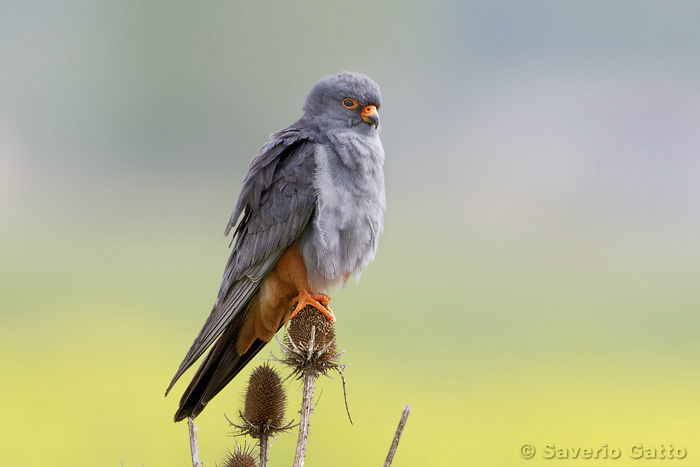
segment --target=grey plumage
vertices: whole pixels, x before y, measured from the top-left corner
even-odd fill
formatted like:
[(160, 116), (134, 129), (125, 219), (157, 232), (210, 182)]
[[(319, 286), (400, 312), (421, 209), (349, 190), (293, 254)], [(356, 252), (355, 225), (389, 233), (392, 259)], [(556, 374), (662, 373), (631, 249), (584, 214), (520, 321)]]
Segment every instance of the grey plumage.
[(181, 401), (176, 420), (197, 415), (208, 401), (226, 385), (266, 343), (258, 339), (244, 355), (238, 355), (232, 345), (242, 324), (251, 300), (258, 291), (261, 283), (290, 245), (297, 241), (307, 269), (309, 285), (314, 293), (345, 280), (348, 274), (358, 274), (373, 258), (377, 250), (378, 238), (383, 229), (383, 212), (385, 208), (383, 165), (384, 153), (375, 125), (369, 125), (358, 117), (358, 112), (339, 104), (346, 98), (356, 99), (358, 108), (381, 105), (381, 96), (377, 85), (363, 74), (345, 72), (324, 78), (316, 84), (307, 98), (302, 118), (289, 127), (274, 134), (251, 163), (235, 208), (226, 229), (226, 235), (235, 227), (233, 248), (225, 269), (217, 300), (209, 316), (166, 391), (166, 395), (182, 374), (219, 338), (203, 362)]
[[(301, 133), (297, 130), (285, 129), (275, 135), (254, 160), (244, 182), (238, 205), (226, 230), (227, 234), (238, 217), (244, 215), (235, 233), (235, 243), (225, 269), (217, 300), (209, 316), (166, 391), (166, 395), (179, 378), (206, 350), (222, 332), (236, 314), (240, 312), (258, 289), (259, 283), (274, 266), (284, 251), (305, 227), (314, 209), (315, 197), (313, 186), (298, 178), (306, 171), (313, 170), (313, 149), (306, 142), (311, 139), (300, 139), (296, 134), (290, 138), (283, 138), (290, 133)], [(284, 210), (289, 213), (285, 218), (278, 214)], [(278, 157), (272, 158), (271, 153)]]
[(378, 236), (383, 230), (383, 213), (385, 206), (383, 169), (384, 153), (378, 138), (368, 139), (352, 132), (328, 131), (330, 145), (317, 147), (315, 154), (316, 170), (313, 181), (317, 197), (313, 228), (305, 231), (300, 239), (301, 251), (307, 267), (310, 287), (316, 290), (322, 290), (343, 280), (346, 274), (358, 273), (373, 259), (378, 247)]

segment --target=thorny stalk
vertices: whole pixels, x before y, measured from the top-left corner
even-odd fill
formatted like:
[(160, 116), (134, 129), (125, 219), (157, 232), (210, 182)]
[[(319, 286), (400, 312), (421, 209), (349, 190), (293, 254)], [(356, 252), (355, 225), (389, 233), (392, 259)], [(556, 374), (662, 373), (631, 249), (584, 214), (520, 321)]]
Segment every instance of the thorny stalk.
[[(334, 327), (321, 313), (311, 307), (306, 307), (291, 323), (283, 343), (277, 338), (285, 357), (281, 360), (271, 354), (272, 360), (282, 363), (292, 369), (292, 377), (303, 381), (298, 439), (293, 467), (303, 467), (308, 441), (316, 377), (328, 374), (332, 371), (338, 371), (342, 379), (345, 404), (347, 410), (347, 392), (343, 371), (347, 365), (338, 363), (343, 352), (338, 352), (335, 346), (336, 340)], [(293, 427), (293, 421), (284, 426), (283, 417), (285, 398), (279, 376), (264, 364), (253, 372), (246, 395), (246, 414), (240, 413), (243, 424), (238, 425), (229, 420), (241, 435), (248, 435), (259, 440), (259, 467), (266, 467), (268, 462), (269, 435), (287, 430)], [(409, 403), (404, 409), (383, 467), (391, 467), (395, 454), (411, 408)], [(250, 450), (240, 449), (230, 455), (226, 466), (253, 466), (255, 461)], [(196, 434), (197, 428), (192, 418), (188, 418), (193, 467), (202, 467), (199, 457)], [(260, 379), (264, 374), (266, 379)]]
[(259, 448), (260, 460), (259, 467), (267, 467), (268, 455), (268, 434), (263, 434), (259, 440)]
[(311, 371), (306, 371), (303, 378), (304, 383), (303, 390), (302, 406), (300, 414), (299, 435), (293, 467), (299, 467), (303, 466), (306, 448), (308, 440), (310, 423), (311, 408), (314, 390), (314, 383), (317, 376)]
[(266, 467), (268, 460), (268, 451), (270, 443), (270, 436), (287, 430), (291, 428), (293, 421), (284, 426), (284, 412), (286, 405), (286, 394), (279, 374), (267, 364), (263, 364), (255, 369), (251, 374), (246, 392), (244, 411), (239, 413), (242, 424), (238, 425), (234, 423), (226, 417), (230, 424), (242, 435), (249, 435), (253, 438), (259, 440), (259, 467)]
[(327, 375), (329, 371), (340, 371), (344, 366), (338, 363), (340, 354), (335, 347), (336, 336), (334, 327), (323, 314), (311, 307), (307, 307), (299, 313), (295, 319), (291, 321), (284, 343), (279, 342), (286, 357), (280, 362), (292, 368), (293, 375), (303, 380), (302, 405), (300, 417), (298, 440), (293, 467), (299, 467), (303, 465), (309, 435), (310, 417), (312, 410), (315, 379), (320, 375)]
[(384, 464), (384, 467), (390, 467), (394, 457), (396, 451), (404, 428), (409, 414), (411, 409), (411, 405), (407, 404), (404, 409), (392, 442), (391, 446)]
[(192, 462), (193, 467), (201, 467), (201, 464), (199, 458), (198, 443), (196, 435), (197, 428), (192, 417), (188, 417), (188, 422), (190, 445), (191, 452)]

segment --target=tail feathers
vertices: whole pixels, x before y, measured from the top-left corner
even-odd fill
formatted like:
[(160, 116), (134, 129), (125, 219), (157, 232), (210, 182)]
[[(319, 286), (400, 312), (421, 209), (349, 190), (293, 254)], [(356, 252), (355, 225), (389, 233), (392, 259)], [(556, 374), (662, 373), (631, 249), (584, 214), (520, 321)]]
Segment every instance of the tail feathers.
[(232, 380), (262, 348), (267, 343), (257, 338), (244, 355), (239, 355), (235, 350), (236, 339), (240, 328), (235, 321), (227, 327), (213, 346), (196, 373), (194, 377), (181, 399), (179, 408), (174, 417), (176, 422), (189, 417), (195, 417), (205, 408), (206, 404)]

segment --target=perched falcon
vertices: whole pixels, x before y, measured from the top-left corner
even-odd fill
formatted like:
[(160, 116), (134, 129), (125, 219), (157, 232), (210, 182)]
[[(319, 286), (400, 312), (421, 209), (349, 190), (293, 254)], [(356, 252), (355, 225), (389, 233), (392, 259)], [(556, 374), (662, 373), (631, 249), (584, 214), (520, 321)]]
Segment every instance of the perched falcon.
[(226, 229), (226, 235), (235, 227), (233, 248), (225, 269), (217, 300), (210, 314), (166, 391), (166, 395), (185, 371), (214, 343), (181, 399), (174, 421), (197, 416), (211, 399), (249, 362), (286, 322), (308, 305), (314, 306), (334, 322), (335, 318), (328, 305), (330, 298), (323, 293), (330, 286), (345, 282), (352, 273), (358, 274), (374, 258), (383, 226), (385, 199), (383, 166), (384, 154), (378, 131), (381, 96), (377, 84), (364, 74), (345, 72), (323, 78), (313, 87), (305, 102), (303, 116), (292, 125), (274, 134), (253, 160), (245, 177), (238, 201)]

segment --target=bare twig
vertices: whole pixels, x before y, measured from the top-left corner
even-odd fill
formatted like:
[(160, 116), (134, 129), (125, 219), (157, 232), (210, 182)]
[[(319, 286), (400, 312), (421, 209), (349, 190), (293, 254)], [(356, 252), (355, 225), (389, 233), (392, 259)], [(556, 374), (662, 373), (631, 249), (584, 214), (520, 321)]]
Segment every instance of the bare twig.
[(202, 465), (199, 460), (198, 444), (196, 434), (197, 428), (192, 417), (188, 417), (188, 422), (189, 434), (191, 453), (192, 459), (192, 463), (193, 467), (201, 467)]
[(404, 409), (397, 428), (388, 454), (385, 462), (383, 467), (390, 467), (392, 462), (399, 443), (400, 438), (406, 423), (409, 414), (411, 409), (411, 405), (407, 404)]
[(347, 388), (346, 381), (344, 373), (345, 367), (346, 369), (347, 364), (344, 364), (338, 367), (338, 369), (339, 374), (340, 374), (343, 386), (344, 399), (345, 403), (346, 410), (351, 426), (353, 423), (349, 408), (347, 396)]
[(303, 381), (304, 381), (302, 405), (300, 414), (299, 435), (293, 467), (302, 467), (303, 465), (309, 433), (309, 429), (312, 399), (313, 399), (314, 383), (316, 376), (313, 371), (305, 371)]
[(268, 434), (263, 434), (259, 440), (259, 450), (260, 460), (259, 467), (267, 467), (268, 455)]

